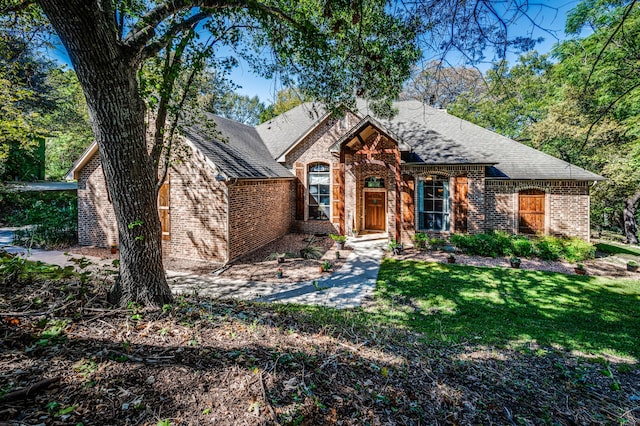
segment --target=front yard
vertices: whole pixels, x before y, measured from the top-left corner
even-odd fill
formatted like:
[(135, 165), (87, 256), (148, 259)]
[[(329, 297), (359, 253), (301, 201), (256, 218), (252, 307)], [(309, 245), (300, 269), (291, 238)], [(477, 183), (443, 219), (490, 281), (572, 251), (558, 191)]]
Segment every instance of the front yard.
[(105, 303), (106, 286), (100, 275), (90, 277), (54, 267), (22, 263), (10, 258), (0, 260), (0, 387), (0, 418), (11, 424), (101, 424), (124, 425), (234, 424), (290, 425), (459, 424), (562, 425), (585, 424), (640, 424), (640, 348), (640, 283), (635, 280), (572, 276), (558, 273), (386, 259), (381, 267), (375, 298), (363, 309), (343, 310), (309, 306), (213, 300), (195, 296), (178, 298), (176, 305), (153, 311), (134, 306), (114, 310)]
[(484, 268), (459, 265), (386, 259), (379, 273), (375, 312), (381, 320), (393, 325), (401, 325), (451, 344), (466, 343), (516, 348), (537, 348), (556, 347), (585, 354), (612, 355), (634, 360), (640, 358), (640, 280), (615, 279), (503, 268)]

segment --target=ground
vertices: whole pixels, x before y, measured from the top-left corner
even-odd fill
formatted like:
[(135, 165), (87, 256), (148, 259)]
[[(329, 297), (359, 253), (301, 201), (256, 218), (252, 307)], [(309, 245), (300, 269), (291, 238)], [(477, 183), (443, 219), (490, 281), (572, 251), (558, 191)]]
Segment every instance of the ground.
[[(286, 235), (232, 262), (228, 267), (220, 269), (221, 265), (170, 259), (165, 261), (165, 267), (170, 270), (194, 272), (204, 274), (215, 272), (221, 276), (232, 280), (293, 282), (314, 280), (336, 271), (343, 265), (346, 258), (352, 251), (348, 246), (341, 250), (336, 249), (335, 243), (327, 236), (316, 236), (295, 233)], [(69, 251), (74, 254), (95, 256), (104, 259), (116, 259), (118, 254), (111, 254), (109, 249), (81, 246), (74, 246)], [(304, 259), (299, 256), (300, 250), (310, 245), (315, 246), (319, 248), (320, 259)], [(328, 272), (320, 272), (319, 267), (327, 259), (334, 267)], [(290, 253), (285, 258), (284, 263), (278, 263), (273, 254)], [(278, 268), (283, 268), (283, 278), (277, 280), (276, 273)], [(338, 259), (336, 255), (337, 250), (342, 256)]]
[[(0, 282), (0, 424), (167, 425), (193, 424), (252, 425), (511, 424), (535, 425), (540, 424), (640, 424), (640, 370), (637, 363), (638, 346), (626, 346), (629, 357), (598, 355), (607, 346), (596, 336), (594, 353), (576, 353), (559, 344), (542, 344), (521, 333), (518, 347), (495, 343), (482, 337), (480, 329), (469, 335), (447, 328), (442, 311), (429, 312), (413, 305), (401, 260), (388, 259), (381, 270), (382, 290), (394, 284), (395, 295), (382, 293), (365, 309), (345, 310), (273, 304), (259, 304), (180, 297), (175, 305), (151, 311), (134, 306), (113, 311), (104, 302), (110, 275), (80, 276), (50, 266), (34, 266), (36, 274), (30, 274), (20, 261), (5, 263)], [(430, 275), (448, 268), (464, 286), (465, 276), (484, 281), (487, 288), (508, 283), (491, 276), (511, 276), (512, 285), (530, 288), (519, 276), (543, 276), (553, 278), (569, 297), (580, 282), (608, 283), (607, 279), (548, 273), (419, 262), (412, 265)], [(471, 282), (453, 297), (433, 289), (433, 301), (447, 303), (455, 298), (497, 312), (505, 304), (484, 302), (494, 296), (485, 289), (474, 295)], [(419, 316), (435, 326), (431, 332), (420, 331), (411, 323)], [(624, 305), (629, 330), (638, 330), (639, 318)], [(552, 322), (553, 304), (544, 301), (543, 317)], [(578, 321), (562, 337), (583, 331), (585, 321)], [(471, 316), (459, 320), (478, 323), (487, 315)], [(635, 289), (624, 299), (632, 304), (640, 295)], [(600, 311), (584, 304), (585, 314), (597, 315)], [(545, 289), (545, 295), (555, 301), (556, 292)], [(525, 303), (520, 294), (509, 303)], [(437, 285), (447, 287), (447, 278), (440, 278)], [(627, 337), (633, 341), (638, 331), (631, 331)], [(427, 285), (418, 275), (416, 286)], [(604, 316), (599, 320), (605, 324), (612, 319)]]
[[(318, 267), (325, 260), (329, 260), (333, 265), (333, 271), (338, 270), (351, 251), (348, 245), (341, 251), (341, 259), (336, 259), (336, 244), (328, 237), (312, 237), (316, 240), (312, 244), (321, 248), (322, 256), (320, 260), (309, 260), (287, 257), (284, 264), (279, 264), (270, 256), (276, 253), (296, 253), (309, 244), (308, 240), (312, 236), (305, 234), (288, 234), (283, 237), (231, 263), (228, 268), (220, 270), (220, 276), (235, 280), (260, 281), (266, 282), (275, 281), (276, 269), (282, 266), (284, 275), (280, 282), (310, 281), (328, 275), (319, 271)], [(599, 252), (597, 258), (584, 262), (589, 274), (608, 277), (636, 277), (639, 275), (627, 272), (624, 258), (619, 258)], [(575, 264), (559, 261), (555, 262), (536, 259), (522, 259), (521, 269), (558, 272), (570, 274), (574, 272)], [(168, 270), (187, 271), (205, 274), (218, 270), (220, 265), (210, 265), (179, 260), (167, 260), (164, 265)], [(457, 254), (456, 263), (475, 266), (509, 266), (509, 259), (505, 257), (495, 258)], [(409, 248), (397, 258), (429, 261), (446, 262), (449, 254), (445, 251), (420, 251)], [(89, 255), (105, 259), (115, 259), (119, 255), (110, 253), (109, 249), (81, 246), (76, 246), (69, 249), (71, 253), (79, 255)]]

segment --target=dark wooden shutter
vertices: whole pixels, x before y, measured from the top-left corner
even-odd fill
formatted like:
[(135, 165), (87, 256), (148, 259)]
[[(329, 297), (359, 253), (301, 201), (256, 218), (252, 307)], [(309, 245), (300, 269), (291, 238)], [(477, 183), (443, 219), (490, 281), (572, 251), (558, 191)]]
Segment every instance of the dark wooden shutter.
[(453, 203), (454, 225), (454, 232), (467, 232), (468, 201), (468, 178), (463, 176), (455, 177)]
[(297, 178), (296, 185), (296, 220), (304, 220), (305, 201), (304, 168), (304, 164), (300, 163), (295, 163), (295, 173)]
[(343, 235), (345, 231), (345, 200), (344, 165), (343, 163), (336, 162), (332, 164), (332, 198), (333, 202), (332, 217), (332, 222), (337, 223), (339, 227), (338, 231)]
[(544, 191), (532, 189), (524, 190), (519, 193), (519, 232), (529, 234), (544, 233), (545, 211), (545, 195)]
[(170, 240), (170, 187), (169, 178), (167, 177), (164, 183), (160, 188), (158, 196), (158, 208), (162, 231), (162, 240)]
[(415, 229), (415, 206), (414, 202), (415, 186), (415, 181), (413, 176), (405, 175), (402, 178), (402, 207), (403, 229)]

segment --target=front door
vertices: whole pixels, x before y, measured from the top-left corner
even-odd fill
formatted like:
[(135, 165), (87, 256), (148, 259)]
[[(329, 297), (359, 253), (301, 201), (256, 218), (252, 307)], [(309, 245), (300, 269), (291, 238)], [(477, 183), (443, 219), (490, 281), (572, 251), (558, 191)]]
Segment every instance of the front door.
[(385, 196), (385, 192), (365, 192), (365, 230), (376, 230), (385, 231), (385, 215), (386, 209)]

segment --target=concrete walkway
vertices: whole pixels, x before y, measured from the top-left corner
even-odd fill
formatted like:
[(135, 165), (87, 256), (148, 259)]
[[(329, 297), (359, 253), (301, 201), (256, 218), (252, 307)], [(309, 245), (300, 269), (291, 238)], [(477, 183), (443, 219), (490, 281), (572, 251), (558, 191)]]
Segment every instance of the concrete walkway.
[(194, 293), (219, 298), (236, 298), (246, 300), (264, 302), (280, 302), (319, 305), (338, 308), (350, 308), (360, 306), (363, 299), (373, 293), (384, 249), (387, 243), (386, 238), (377, 238), (372, 236), (352, 239), (347, 242), (353, 249), (342, 268), (329, 276), (316, 280), (292, 283), (270, 282), (235, 281), (217, 277), (175, 272), (168, 272), (169, 284), (175, 294), (189, 294)]
[[(195, 294), (217, 298), (234, 298), (251, 301), (296, 303), (341, 308), (350, 308), (360, 306), (364, 298), (370, 296), (373, 292), (384, 248), (387, 244), (386, 236), (382, 237), (371, 235), (356, 239), (350, 238), (347, 243), (353, 248), (342, 268), (326, 277), (316, 280), (292, 283), (275, 282), (261, 282), (230, 280), (220, 277), (172, 271), (167, 271), (167, 279), (173, 294)], [(12, 246), (13, 230), (3, 227), (0, 231), (0, 247), (11, 253), (17, 253), (31, 260), (62, 266), (75, 265), (69, 259), (78, 255), (70, 256), (60, 251), (34, 249), (28, 250), (22, 247)], [(107, 266), (112, 264), (111, 260), (102, 260), (89, 256), (84, 256), (96, 265)]]

